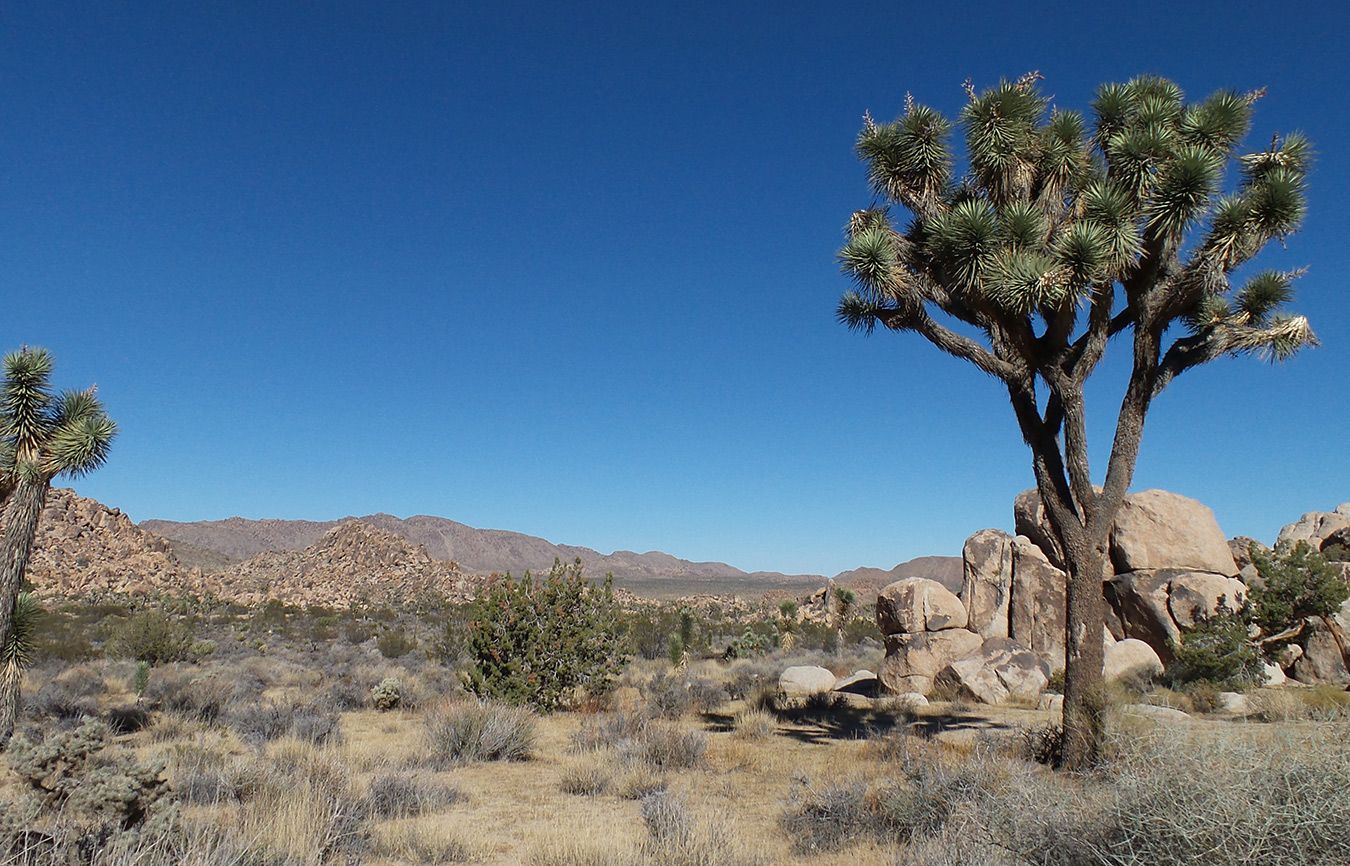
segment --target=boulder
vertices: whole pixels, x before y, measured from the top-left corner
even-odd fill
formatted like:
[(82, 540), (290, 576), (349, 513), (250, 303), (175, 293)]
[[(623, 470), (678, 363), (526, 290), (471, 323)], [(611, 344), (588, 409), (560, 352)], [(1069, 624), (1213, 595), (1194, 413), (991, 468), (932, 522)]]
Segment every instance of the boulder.
[[(1325, 624), (1316, 618), (1308, 622), (1302, 641), (1302, 654), (1292, 663), (1292, 676), (1300, 682), (1309, 684), (1322, 683), (1350, 684), (1350, 675), (1335, 638)], [(1346, 601), (1334, 618), (1343, 633), (1350, 635), (1350, 601)]]
[(1023, 535), (1013, 539), (1013, 582), (1010, 601), (1010, 637), (1047, 660), (1052, 668), (1064, 667), (1065, 609), (1065, 591), (1067, 575), (1052, 564), (1041, 548)]
[(1231, 715), (1247, 715), (1250, 711), (1250, 705), (1246, 696), (1240, 693), (1232, 692), (1221, 692), (1217, 694), (1215, 712)]
[(1125, 496), (1110, 535), (1111, 558), (1117, 573), (1145, 570), (1172, 569), (1210, 572), (1227, 576), (1237, 575), (1238, 567), (1211, 509), (1195, 500), (1163, 490), (1146, 490)]
[(1162, 661), (1150, 645), (1141, 640), (1130, 638), (1107, 645), (1104, 649), (1104, 660), (1103, 671), (1107, 682), (1122, 681), (1137, 683), (1146, 683), (1156, 679), (1162, 675), (1164, 668)]
[(930, 702), (925, 695), (915, 692), (896, 694), (893, 699), (896, 705), (902, 708), (913, 711), (928, 707)]
[(1114, 611), (1120, 622), (1125, 637), (1143, 641), (1153, 648), (1165, 662), (1171, 658), (1170, 644), (1180, 641), (1181, 633), (1169, 610), (1169, 597), (1172, 579), (1187, 572), (1171, 570), (1154, 571), (1148, 570), (1115, 575), (1104, 587), (1108, 604)]
[(1247, 587), (1240, 579), (1202, 572), (1187, 572), (1173, 577), (1170, 585), (1168, 597), (1168, 611), (1178, 627), (1184, 630), (1193, 627), (1198, 621), (1215, 615), (1221, 607), (1234, 612), (1240, 611), (1246, 605)]
[(1131, 704), (1124, 707), (1122, 711), (1127, 714), (1145, 717), (1160, 721), (1173, 722), (1182, 722), (1191, 720), (1191, 715), (1171, 707), (1142, 704)]
[(1012, 537), (997, 529), (985, 529), (977, 532), (968, 538), (963, 549), (963, 582), (961, 598), (967, 612), (967, 628), (986, 637), (1007, 637), (1009, 633), (1009, 608), (1013, 578)]
[(856, 671), (852, 674), (835, 682), (832, 691), (842, 692), (874, 697), (880, 692), (880, 681), (875, 673), (865, 669)]
[(1057, 714), (1062, 714), (1063, 709), (1064, 695), (1053, 693), (1046, 693), (1039, 696), (1037, 707), (1039, 710), (1048, 711)]
[(893, 582), (880, 591), (876, 607), (877, 623), (882, 635), (888, 635), (964, 628), (967, 622), (967, 612), (960, 598), (935, 581), (923, 578), (911, 577)]
[(934, 680), (934, 688), (956, 697), (993, 705), (1003, 704), (1011, 700), (1035, 701), (1047, 684), (1050, 671), (1045, 661), (1032, 651), (1014, 641), (1004, 638), (991, 638), (984, 641), (978, 654), (954, 661), (945, 667)]
[(1238, 577), (1249, 586), (1255, 586), (1260, 585), (1260, 576), (1253, 557), (1253, 551), (1270, 552), (1270, 548), (1256, 539), (1244, 536), (1238, 536), (1229, 540), (1229, 547), (1238, 568)]
[(1278, 664), (1267, 662), (1264, 665), (1264, 676), (1263, 685), (1270, 687), (1274, 687), (1284, 685), (1287, 681), (1287, 677), (1283, 670)]
[(1063, 553), (1056, 539), (1038, 490), (1032, 487), (1017, 495), (1014, 501), (1014, 526), (1016, 534), (1025, 537), (1042, 550), (1050, 562), (1058, 567), (1063, 567), (1064, 561)]
[(934, 677), (952, 661), (972, 655), (981, 647), (982, 641), (979, 635), (964, 629), (955, 628), (936, 632), (922, 632), (888, 635), (885, 639), (886, 654), (879, 671), (879, 680), (888, 691), (898, 693), (912, 692), (926, 695), (931, 691)]
[(785, 669), (779, 677), (779, 690), (790, 696), (812, 695), (831, 691), (835, 687), (836, 677), (832, 672), (822, 667), (814, 666), (792, 666)]
[(1343, 503), (1332, 512), (1310, 512), (1305, 514), (1297, 521), (1282, 528), (1278, 536), (1277, 543), (1307, 541), (1315, 548), (1320, 550), (1323, 541), (1338, 530), (1350, 527), (1350, 503)]

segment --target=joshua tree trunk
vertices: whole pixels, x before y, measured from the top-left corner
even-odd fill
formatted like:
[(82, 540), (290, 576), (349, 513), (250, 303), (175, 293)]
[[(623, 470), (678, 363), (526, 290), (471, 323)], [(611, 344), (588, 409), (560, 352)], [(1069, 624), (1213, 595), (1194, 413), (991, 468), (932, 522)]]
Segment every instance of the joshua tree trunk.
[[(3, 533), (0, 537), (0, 646), (5, 646), (13, 637), (13, 614), (32, 551), (33, 544), (49, 485), (46, 480), (37, 481), (25, 480), (20, 482), (5, 504), (3, 520)], [(12, 735), (18, 708), (20, 672), (16, 669), (12, 676), (1, 672), (0, 691), (0, 748), (4, 748)]]

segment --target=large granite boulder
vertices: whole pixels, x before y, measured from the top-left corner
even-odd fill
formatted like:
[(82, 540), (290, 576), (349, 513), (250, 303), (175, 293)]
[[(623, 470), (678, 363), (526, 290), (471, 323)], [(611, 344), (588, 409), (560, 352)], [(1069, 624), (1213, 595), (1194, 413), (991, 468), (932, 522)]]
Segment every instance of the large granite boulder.
[(1013, 579), (1012, 537), (998, 529), (983, 529), (968, 537), (963, 549), (963, 564), (964, 576), (961, 598), (967, 612), (967, 628), (986, 637), (1007, 637), (1009, 633), (1009, 610)]
[(1107, 644), (1104, 649), (1104, 660), (1103, 671), (1105, 679), (1109, 682), (1122, 681), (1130, 683), (1144, 684), (1153, 681), (1162, 675), (1164, 666), (1157, 652), (1148, 644), (1141, 640), (1130, 638)]
[(1005, 638), (991, 638), (984, 641), (978, 653), (952, 662), (945, 667), (934, 679), (934, 689), (950, 697), (994, 705), (1004, 704), (1012, 700), (1035, 702), (1047, 683), (1050, 672), (1049, 666), (1040, 656), (1015, 641)]
[(1323, 541), (1333, 533), (1341, 529), (1350, 528), (1350, 503), (1343, 503), (1332, 512), (1310, 512), (1305, 514), (1297, 521), (1282, 528), (1278, 536), (1277, 543), (1307, 541), (1314, 549), (1320, 549)]
[(1111, 532), (1110, 554), (1117, 573), (1162, 569), (1178, 569), (1209, 572), (1229, 576), (1238, 574), (1238, 567), (1211, 509), (1195, 500), (1163, 490), (1146, 490), (1125, 497)]
[(779, 676), (779, 690), (790, 696), (807, 696), (831, 691), (836, 683), (836, 676), (826, 668), (815, 666), (792, 666), (785, 669)]
[(1025, 536), (1018, 536), (1012, 543), (1014, 577), (1010, 602), (1010, 637), (1047, 660), (1053, 668), (1063, 667), (1065, 650), (1065, 593), (1067, 578), (1065, 573), (1053, 565), (1043, 550)]
[(1240, 579), (1202, 572), (1185, 572), (1174, 577), (1171, 582), (1168, 595), (1168, 611), (1174, 623), (1182, 630), (1192, 628), (1197, 622), (1215, 615), (1222, 608), (1236, 613), (1246, 605), (1247, 587)]
[(1045, 553), (1050, 562), (1059, 567), (1063, 567), (1065, 561), (1063, 553), (1055, 536), (1038, 490), (1032, 488), (1019, 493), (1014, 500), (1014, 526), (1016, 534), (1027, 538)]
[(965, 628), (967, 622), (967, 611), (960, 598), (937, 582), (926, 578), (910, 577), (893, 582), (880, 591), (876, 606), (877, 625), (882, 634), (886, 635)]
[(951, 662), (973, 655), (983, 645), (980, 636), (963, 628), (953, 628), (940, 631), (888, 635), (885, 639), (886, 654), (878, 673), (882, 685), (890, 692), (928, 694), (932, 689), (934, 677)]
[[(1307, 624), (1302, 642), (1302, 653), (1292, 662), (1292, 676), (1301, 683), (1350, 683), (1350, 676), (1335, 637), (1323, 622), (1314, 618)], [(1342, 605), (1333, 619), (1344, 635), (1350, 635), (1350, 599)]]

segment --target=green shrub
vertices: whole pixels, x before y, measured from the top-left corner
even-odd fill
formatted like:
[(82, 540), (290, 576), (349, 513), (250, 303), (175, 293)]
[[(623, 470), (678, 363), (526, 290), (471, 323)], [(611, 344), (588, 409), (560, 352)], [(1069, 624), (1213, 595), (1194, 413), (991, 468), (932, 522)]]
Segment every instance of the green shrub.
[(146, 662), (151, 665), (188, 660), (192, 655), (194, 638), (191, 626), (186, 622), (172, 618), (158, 610), (146, 610), (132, 616), (115, 627), (110, 635), (107, 652), (112, 656)]
[(535, 716), (526, 708), (490, 703), (465, 702), (453, 704), (429, 717), (426, 734), (427, 762), (434, 767), (456, 766), (471, 762), (504, 760), (517, 761), (529, 759), (535, 740)]
[(1199, 683), (1209, 683), (1217, 690), (1242, 691), (1262, 681), (1264, 677), (1264, 664), (1260, 651), (1249, 639), (1248, 626), (1242, 617), (1230, 610), (1222, 608), (1213, 616), (1202, 619), (1186, 632), (1180, 644), (1172, 643), (1173, 659), (1164, 672), (1164, 679), (1170, 687), (1184, 689)]
[(385, 658), (394, 659), (400, 658), (417, 649), (418, 645), (416, 639), (407, 635), (402, 629), (397, 628), (387, 630), (381, 633), (376, 641), (377, 648)]
[(569, 565), (556, 561), (548, 576), (541, 580), (527, 573), (518, 581), (508, 575), (479, 594), (469, 626), (468, 653), (471, 662), (463, 680), (467, 690), (482, 698), (531, 705), (547, 713), (584, 695), (597, 695), (606, 691), (623, 664), (620, 629), (611, 576), (598, 586), (584, 578), (580, 559)]
[(1300, 541), (1293, 545), (1281, 544), (1272, 552), (1253, 549), (1253, 560), (1261, 577), (1260, 585), (1253, 586), (1250, 593), (1250, 605), (1253, 621), (1268, 635), (1277, 634), (1309, 618), (1332, 616), (1350, 596), (1350, 586), (1342, 576), (1339, 569), (1306, 542)]

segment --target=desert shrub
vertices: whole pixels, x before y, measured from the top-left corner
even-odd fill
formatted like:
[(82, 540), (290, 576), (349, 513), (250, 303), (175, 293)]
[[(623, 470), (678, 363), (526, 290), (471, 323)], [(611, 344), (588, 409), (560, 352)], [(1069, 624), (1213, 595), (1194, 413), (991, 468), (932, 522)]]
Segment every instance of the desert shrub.
[(244, 742), (257, 748), (268, 742), (287, 736), (315, 745), (341, 741), (340, 723), (336, 712), (330, 708), (312, 704), (267, 701), (232, 705), (224, 721)]
[(420, 824), (406, 824), (379, 828), (377, 848), (380, 852), (400, 862), (423, 864), (429, 866), (470, 862), (474, 854), (463, 841), (439, 827)]
[(1327, 544), (1321, 551), (1322, 556), (1329, 562), (1338, 563), (1345, 563), (1350, 562), (1350, 547), (1338, 541)]
[(365, 689), (345, 676), (329, 684), (323, 699), (327, 704), (339, 711), (346, 711), (358, 709), (366, 705), (367, 701), (372, 698), (372, 689)]
[(384, 658), (395, 659), (400, 658), (417, 649), (418, 643), (415, 638), (411, 637), (400, 627), (383, 631), (376, 640), (376, 647)]
[(697, 815), (676, 795), (664, 792), (645, 797), (641, 804), (641, 814), (649, 835), (641, 847), (645, 862), (665, 866), (755, 866), (764, 862), (763, 855), (751, 849), (726, 824)]
[(603, 694), (623, 665), (621, 635), (611, 576), (598, 586), (584, 578), (580, 559), (566, 566), (556, 561), (548, 576), (540, 581), (528, 573), (517, 582), (509, 575), (478, 594), (469, 624), (468, 651), (471, 663), (465, 675), (465, 688), (479, 697), (516, 704), (528, 704), (547, 713), (583, 694)]
[(517, 761), (529, 759), (535, 740), (535, 717), (528, 709), (495, 703), (466, 701), (452, 704), (432, 714), (427, 722), (426, 735), (427, 761), (434, 766), (455, 766), (471, 762), (500, 760)]
[(800, 852), (832, 851), (862, 838), (875, 818), (874, 808), (867, 784), (860, 780), (830, 782), (820, 785), (813, 785), (810, 780), (802, 780), (791, 790), (788, 806), (780, 822), (785, 832), (792, 840), (793, 847)]
[(677, 719), (689, 712), (693, 703), (688, 681), (684, 677), (676, 675), (668, 675), (662, 671), (642, 686), (642, 690), (649, 712), (660, 718)]
[(218, 684), (200, 676), (194, 676), (182, 671), (169, 669), (158, 671), (147, 683), (142, 699), (146, 705), (184, 719), (209, 723), (217, 720), (221, 714), (226, 696)]
[(25, 703), (30, 712), (39, 718), (58, 720), (75, 720), (98, 715), (98, 698), (104, 691), (106, 686), (103, 678), (94, 671), (84, 668), (73, 668), (63, 674), (41, 685)]
[(773, 714), (751, 708), (742, 710), (736, 714), (733, 720), (733, 735), (739, 739), (752, 740), (765, 740), (773, 736), (777, 730), (777, 719)]
[(12, 849), (17, 837), (26, 837), (30, 827), (47, 826), (72, 847), (71, 855), (82, 860), (98, 850), (126, 845), (143, 833), (163, 833), (171, 827), (175, 814), (162, 763), (144, 762), (128, 751), (109, 749), (109, 731), (103, 723), (90, 719), (73, 731), (59, 732), (36, 742), (20, 736), (10, 744), (6, 757), (12, 771), (22, 784), (26, 800), (4, 804), (0, 829), (7, 837), (2, 846)]
[(1018, 752), (1024, 759), (1047, 766), (1058, 766), (1062, 760), (1064, 740), (1064, 727), (1059, 723), (1046, 723), (1022, 729), (1019, 733)]
[(1306, 688), (1286, 688), (1261, 690), (1250, 695), (1248, 699), (1255, 717), (1264, 722), (1296, 722), (1300, 721), (1337, 722), (1350, 720), (1350, 692), (1337, 685), (1319, 685)]
[(150, 727), (153, 720), (151, 714), (142, 706), (134, 704), (110, 707), (102, 715), (103, 720), (113, 734), (127, 734), (146, 729)]
[(1220, 609), (1215, 615), (1199, 620), (1194, 627), (1186, 631), (1180, 644), (1172, 644), (1173, 658), (1164, 672), (1164, 680), (1174, 688), (1203, 683), (1211, 684), (1215, 690), (1242, 691), (1264, 679), (1264, 664), (1259, 649), (1249, 641), (1247, 622), (1232, 610)]
[(574, 763), (564, 768), (560, 776), (560, 788), (565, 793), (586, 796), (595, 796), (605, 793), (613, 782), (613, 774), (609, 767), (596, 760), (587, 760)]
[(647, 719), (638, 713), (618, 711), (585, 717), (578, 731), (572, 736), (573, 751), (584, 752), (617, 746), (622, 742), (636, 738), (647, 723)]
[(705, 677), (693, 677), (688, 680), (688, 692), (692, 709), (700, 713), (706, 713), (717, 709), (728, 701), (728, 695), (722, 684)]
[(403, 702), (403, 690), (400, 680), (394, 677), (386, 677), (377, 684), (370, 692), (370, 704), (375, 709), (383, 712), (399, 708)]
[(690, 769), (701, 765), (708, 746), (708, 735), (702, 731), (686, 730), (673, 723), (653, 720), (646, 723), (631, 737), (619, 743), (617, 747), (620, 759), (627, 763), (641, 763), (663, 771)]
[(1306, 542), (1300, 541), (1292, 545), (1281, 544), (1273, 551), (1253, 550), (1253, 559), (1262, 581), (1251, 588), (1249, 601), (1253, 620), (1268, 635), (1277, 634), (1309, 618), (1332, 616), (1350, 596), (1350, 586), (1342, 576), (1339, 569)]
[(666, 775), (660, 769), (644, 763), (621, 765), (613, 786), (616, 793), (622, 799), (633, 801), (640, 801), (667, 790), (669, 784)]
[(159, 610), (147, 610), (135, 614), (116, 626), (111, 632), (107, 645), (108, 654), (113, 657), (133, 659), (155, 665), (171, 662), (187, 661), (191, 658), (194, 639), (192, 628), (187, 622), (172, 618)]
[(463, 800), (465, 796), (457, 788), (427, 776), (387, 772), (375, 776), (370, 782), (365, 796), (372, 815), (384, 819), (412, 817), (444, 809)]

